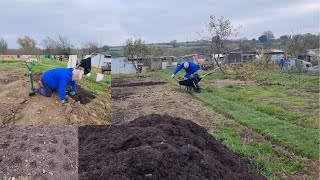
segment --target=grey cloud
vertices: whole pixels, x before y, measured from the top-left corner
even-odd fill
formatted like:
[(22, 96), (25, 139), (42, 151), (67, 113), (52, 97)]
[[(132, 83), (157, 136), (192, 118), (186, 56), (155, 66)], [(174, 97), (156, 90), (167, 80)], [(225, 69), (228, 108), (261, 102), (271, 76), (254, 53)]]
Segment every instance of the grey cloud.
[[(241, 37), (256, 38), (264, 31), (268, 29), (272, 30), (277, 36), (297, 30), (303, 33), (309, 32), (314, 33), (319, 33), (319, 15), (313, 6), (319, 6), (319, 3), (311, 0), (304, 1), (300, 0), (284, 0), (280, 1), (262, 0), (258, 0), (252, 1), (248, 0), (236, 1), (238, 0), (220, 1), (204, 0), (200, 1), (192, 0), (177, 1), (169, 0), (141, 0), (137, 1), (115, 0), (71, 0), (67, 1), (61, 0), (9, 0), (11, 1), (0, 1), (0, 22), (5, 22), (0, 29), (0, 37), (4, 37), (9, 43), (10, 47), (17, 48), (16, 38), (23, 35), (28, 35), (40, 41), (47, 36), (54, 36), (60, 33), (69, 37), (76, 46), (79, 46), (81, 42), (88, 40), (99, 40), (102, 44), (115, 45), (122, 45), (128, 37), (142, 37), (148, 42), (163, 42), (175, 39), (180, 41), (193, 40), (198, 38), (196, 33), (202, 29), (210, 14), (218, 16), (223, 16), (231, 20), (235, 25), (239, 24), (243, 24), (241, 31)], [(294, 11), (295, 7), (302, 9)]]

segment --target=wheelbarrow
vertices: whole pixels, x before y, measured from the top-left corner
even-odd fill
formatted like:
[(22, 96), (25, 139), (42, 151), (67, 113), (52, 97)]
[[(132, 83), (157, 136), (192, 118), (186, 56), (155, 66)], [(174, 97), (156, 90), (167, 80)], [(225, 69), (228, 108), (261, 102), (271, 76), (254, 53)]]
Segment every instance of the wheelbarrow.
[(185, 91), (186, 90), (187, 92), (191, 92), (193, 91), (197, 93), (199, 93), (201, 92), (201, 88), (199, 84), (199, 83), (202, 79), (203, 78), (208, 75), (213, 73), (218, 69), (220, 68), (217, 68), (205, 74), (201, 77), (197, 74), (196, 73), (193, 77), (189, 78), (181, 79), (183, 80), (178, 80), (180, 86), (180, 90), (183, 86)]
[(180, 90), (181, 88), (183, 89), (187, 91), (187, 92), (191, 92), (193, 91), (197, 93), (200, 93), (201, 92), (201, 88), (199, 84), (199, 82), (200, 82), (202, 78), (198, 76), (195, 76), (197, 77), (193, 77), (184, 79), (178, 81), (180, 86)]

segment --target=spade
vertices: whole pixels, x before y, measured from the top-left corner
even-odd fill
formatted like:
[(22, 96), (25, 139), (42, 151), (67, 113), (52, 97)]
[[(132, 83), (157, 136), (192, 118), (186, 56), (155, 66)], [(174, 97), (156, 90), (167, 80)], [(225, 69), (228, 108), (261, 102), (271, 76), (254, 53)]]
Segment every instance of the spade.
[(27, 67), (29, 71), (30, 80), (31, 84), (31, 93), (30, 91), (29, 96), (34, 96), (35, 94), (35, 89), (33, 83), (32, 67), (32, 61), (28, 60), (26, 62)]

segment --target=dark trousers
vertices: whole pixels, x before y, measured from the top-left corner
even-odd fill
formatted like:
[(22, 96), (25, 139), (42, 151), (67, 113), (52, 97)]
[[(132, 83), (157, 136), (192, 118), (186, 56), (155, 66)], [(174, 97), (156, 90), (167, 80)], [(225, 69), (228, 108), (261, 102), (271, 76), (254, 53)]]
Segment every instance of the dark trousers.
[(38, 90), (39, 93), (43, 96), (47, 97), (51, 97), (52, 95), (52, 89), (48, 86), (43, 77), (42, 76), (41, 80), (43, 87), (40, 87)]

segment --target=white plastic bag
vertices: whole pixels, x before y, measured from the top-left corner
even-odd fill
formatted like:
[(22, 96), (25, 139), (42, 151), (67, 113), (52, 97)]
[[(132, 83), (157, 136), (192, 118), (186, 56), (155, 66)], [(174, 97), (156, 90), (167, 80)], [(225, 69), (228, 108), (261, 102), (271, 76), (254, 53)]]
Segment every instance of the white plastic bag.
[(97, 73), (96, 82), (102, 81), (104, 76), (103, 74), (99, 73)]
[(76, 67), (77, 59), (77, 55), (70, 55), (69, 58), (67, 67), (70, 68), (71, 68), (75, 69)]

